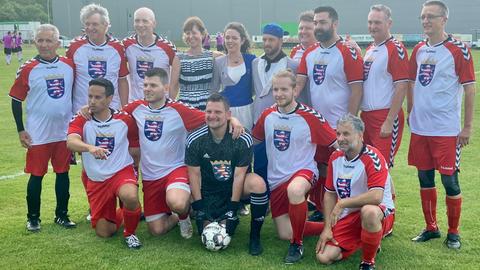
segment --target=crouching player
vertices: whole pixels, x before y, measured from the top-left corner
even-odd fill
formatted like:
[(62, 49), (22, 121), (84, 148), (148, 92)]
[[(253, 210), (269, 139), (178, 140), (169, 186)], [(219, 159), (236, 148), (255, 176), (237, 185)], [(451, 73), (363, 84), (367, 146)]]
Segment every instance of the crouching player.
[(253, 173), (246, 173), (252, 161), (252, 148), (253, 140), (250, 134), (244, 133), (239, 138), (234, 140), (229, 132), (231, 113), (227, 100), (221, 94), (214, 94), (207, 99), (205, 115), (207, 125), (190, 134), (187, 139), (187, 147), (185, 157), (185, 162), (188, 166), (188, 171), (193, 202), (192, 207), (197, 213), (196, 221), (199, 234), (203, 231), (204, 226), (213, 221), (220, 221), (225, 224), (227, 233), (232, 237), (239, 222), (237, 214), (241, 199), (249, 198), (251, 205), (251, 225), (249, 251), (250, 255), (258, 255), (262, 253), (263, 249), (260, 242), (260, 232), (268, 206), (268, 195), (265, 183), (261, 177)]
[[(114, 86), (110, 81), (103, 78), (99, 78), (89, 81), (88, 98), (88, 105), (92, 115), (92, 119), (88, 120), (79, 115), (70, 123), (67, 140), (67, 146), (72, 151), (81, 152), (84, 169), (88, 178), (85, 183), (92, 216), (91, 224), (99, 237), (110, 237), (119, 229), (123, 218), (124, 224), (124, 235), (126, 244), (130, 248), (141, 248), (141, 243), (135, 234), (141, 211), (138, 196), (138, 189), (137, 182), (133, 167), (133, 160), (129, 153), (129, 148), (138, 147), (138, 132), (133, 119), (125, 113), (119, 113), (109, 108), (114, 92)], [(117, 197), (123, 202), (123, 209), (116, 210)]]
[(375, 269), (374, 260), (382, 238), (392, 231), (394, 219), (394, 205), (390, 188), (391, 180), (388, 170), (388, 164), (377, 148), (363, 144), (364, 124), (361, 119), (355, 116), (348, 114), (339, 119), (337, 125), (337, 139), (340, 150), (333, 153), (329, 160), (324, 199), (325, 227), (317, 244), (317, 259), (324, 264), (329, 264), (347, 258), (359, 248), (363, 251), (360, 269)]
[(306, 222), (307, 214), (307, 203), (306, 198), (310, 190), (317, 180), (318, 171), (314, 156), (318, 145), (326, 147), (336, 147), (335, 133), (323, 116), (311, 108), (299, 103), (295, 99), (296, 77), (289, 69), (275, 74), (272, 79), (273, 95), (276, 105), (266, 109), (259, 118), (253, 131), (254, 139), (261, 141), (265, 140), (268, 160), (268, 182), (271, 192), (271, 213), (280, 239), (290, 240), (290, 245), (285, 260), (285, 264), (292, 264), (300, 260), (303, 256), (303, 236), (314, 235), (319, 235), (323, 228), (323, 223), (313, 222)]

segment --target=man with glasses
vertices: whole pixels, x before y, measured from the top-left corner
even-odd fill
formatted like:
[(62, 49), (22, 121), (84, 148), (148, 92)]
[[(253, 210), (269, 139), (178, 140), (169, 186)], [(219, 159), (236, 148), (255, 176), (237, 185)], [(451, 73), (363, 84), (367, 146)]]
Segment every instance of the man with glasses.
[[(468, 145), (472, 130), (475, 87), (475, 75), (471, 53), (465, 44), (444, 32), (449, 12), (447, 7), (442, 1), (427, 1), (423, 6), (420, 18), (427, 39), (416, 46), (412, 53), (410, 63), (410, 80), (414, 83), (408, 95), (408, 108), (410, 129), (412, 133), (408, 158), (409, 164), (417, 167), (420, 184), (420, 189), (422, 208), (427, 228), (411, 240), (417, 242), (422, 242), (441, 237), (436, 218), (437, 193), (435, 186), (435, 169), (439, 171), (446, 193), (446, 204), (449, 230), (445, 242), (448, 248), (457, 249), (461, 246), (458, 227), (460, 218), (462, 199), (458, 178), (459, 165), (461, 148)], [(462, 129), (460, 120), (463, 93), (465, 93), (464, 114), (464, 124)]]

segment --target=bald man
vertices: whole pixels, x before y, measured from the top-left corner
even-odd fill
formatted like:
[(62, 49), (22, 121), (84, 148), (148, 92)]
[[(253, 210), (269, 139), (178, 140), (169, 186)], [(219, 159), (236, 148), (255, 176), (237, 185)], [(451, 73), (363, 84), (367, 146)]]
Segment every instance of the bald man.
[(130, 72), (129, 78), (130, 86), (129, 101), (144, 98), (143, 89), (143, 85), (144, 75), (147, 70), (156, 67), (166, 70), (169, 77), (171, 93), (171, 97), (175, 98), (178, 91), (178, 79), (173, 80), (170, 78), (178, 78), (180, 69), (180, 63), (179, 59), (176, 55), (176, 48), (174, 44), (160, 36), (154, 32), (156, 26), (155, 13), (150, 9), (145, 7), (141, 7), (134, 12), (134, 24), (135, 34), (124, 39), (123, 43), (125, 47), (128, 64)]

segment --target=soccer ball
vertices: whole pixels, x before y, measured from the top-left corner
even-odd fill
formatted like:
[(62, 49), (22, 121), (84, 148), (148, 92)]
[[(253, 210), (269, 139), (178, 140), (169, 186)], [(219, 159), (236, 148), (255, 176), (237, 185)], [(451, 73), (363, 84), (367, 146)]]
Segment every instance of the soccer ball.
[(203, 230), (201, 237), (202, 242), (207, 250), (213, 251), (217, 251), (221, 249), (225, 249), (230, 242), (231, 238), (226, 232), (225, 226), (220, 224), (217, 222), (212, 222), (206, 226)]

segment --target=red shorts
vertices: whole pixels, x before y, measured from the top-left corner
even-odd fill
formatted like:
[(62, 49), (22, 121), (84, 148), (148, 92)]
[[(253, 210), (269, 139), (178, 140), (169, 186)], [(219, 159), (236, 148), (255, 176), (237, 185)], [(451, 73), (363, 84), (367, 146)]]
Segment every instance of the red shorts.
[(94, 181), (88, 179), (86, 184), (87, 194), (91, 212), (91, 224), (94, 229), (99, 219), (103, 218), (114, 223), (116, 218), (116, 211), (118, 192), (122, 185), (129, 184), (133, 184), (137, 185), (137, 182), (132, 165), (129, 165), (116, 173), (115, 175), (102, 182)]
[(167, 213), (170, 213), (171, 211), (167, 204), (166, 199), (166, 192), (173, 188), (181, 189), (190, 192), (188, 177), (188, 171), (186, 166), (182, 166), (174, 170), (169, 174), (161, 179), (150, 181), (142, 181), (143, 186), (144, 200), (144, 213), (146, 221), (149, 222), (156, 220), (160, 218)]
[(448, 175), (452, 175), (459, 169), (461, 149), (459, 145), (457, 145), (457, 137), (424, 136), (419, 135), (412, 133), (411, 136), (408, 158), (408, 164), (417, 167), (418, 170), (426, 170), (437, 169), (441, 174)]
[(51, 159), (52, 166), (55, 173), (61, 173), (68, 172), (70, 167), (70, 159), (71, 153), (68, 149), (66, 145), (66, 141), (60, 141), (51, 143), (39, 145), (35, 145), (31, 147), (27, 150), (26, 163), (25, 172), (37, 176), (42, 176), (46, 174), (48, 170), (48, 161)]
[(275, 218), (288, 213), (289, 203), (288, 195), (287, 190), (288, 186), (292, 180), (296, 177), (302, 177), (309, 181), (314, 187), (316, 180), (316, 175), (311, 171), (306, 169), (302, 169), (294, 173), (289, 180), (279, 186), (272, 191), (270, 195), (270, 202), (272, 218)]
[(388, 114), (389, 109), (378, 110), (365, 112), (361, 112), (361, 118), (365, 124), (364, 138), (364, 142), (377, 148), (385, 158), (389, 165), (389, 167), (393, 167), (394, 162), (394, 158), (400, 146), (403, 133), (404, 125), (404, 116), (403, 109), (400, 110), (397, 117), (394, 121), (392, 135), (384, 138), (380, 137), (381, 126), (382, 126)]
[[(342, 259), (346, 259), (361, 247), (361, 233), (362, 229), (361, 222), (361, 211), (356, 211), (339, 220), (336, 225), (332, 229), (333, 237), (337, 242), (339, 244), (335, 244), (332, 242), (328, 242), (327, 245), (337, 246), (341, 248), (342, 255)], [(382, 230), (384, 236), (391, 232), (393, 229), (395, 214), (394, 210), (386, 209), (384, 205), (379, 206), (384, 214), (384, 218), (382, 221)]]
[(328, 164), (328, 163), (330, 156), (335, 150), (333, 147), (330, 147), (317, 145), (316, 152), (314, 158), (315, 161), (319, 164), (323, 163), (324, 164)]

